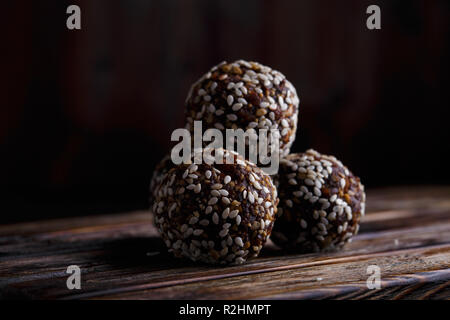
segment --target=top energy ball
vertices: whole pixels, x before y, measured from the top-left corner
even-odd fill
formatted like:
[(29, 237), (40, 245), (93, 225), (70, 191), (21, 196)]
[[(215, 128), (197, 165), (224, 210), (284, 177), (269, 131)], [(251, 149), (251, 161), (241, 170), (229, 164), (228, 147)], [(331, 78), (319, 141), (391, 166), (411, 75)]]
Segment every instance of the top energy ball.
[(213, 68), (192, 85), (186, 100), (187, 109), (186, 120), (186, 128), (193, 132), (194, 126), (194, 121), (202, 121), (202, 129), (216, 128), (220, 130), (231, 129), (269, 129), (278, 129), (280, 134), (280, 156), (283, 157), (289, 154), (290, 148), (295, 139), (297, 124), (299, 100), (296, 90), (283, 74), (259, 63), (239, 60), (231, 63), (223, 62)]

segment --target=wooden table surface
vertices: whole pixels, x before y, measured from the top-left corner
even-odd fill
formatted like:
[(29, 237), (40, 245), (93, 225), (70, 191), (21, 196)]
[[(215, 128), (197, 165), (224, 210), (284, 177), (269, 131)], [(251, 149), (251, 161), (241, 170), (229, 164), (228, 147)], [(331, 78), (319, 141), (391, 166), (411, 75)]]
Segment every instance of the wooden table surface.
[[(342, 251), (328, 254), (285, 254), (269, 242), (259, 257), (243, 265), (226, 267), (213, 267), (170, 258), (151, 221), (151, 214), (147, 212), (134, 212), (119, 214), (65, 219), (0, 226), (0, 297), (5, 298), (61, 299), (317, 299), (323, 298), (346, 299), (450, 299), (450, 187), (404, 187), (368, 190), (367, 213), (361, 225), (360, 233)], [(81, 290), (68, 290), (66, 286), (67, 275), (66, 270), (69, 265), (78, 265), (81, 269)], [(368, 277), (367, 270), (368, 265), (377, 265), (381, 272), (381, 289), (368, 289), (366, 283)]]

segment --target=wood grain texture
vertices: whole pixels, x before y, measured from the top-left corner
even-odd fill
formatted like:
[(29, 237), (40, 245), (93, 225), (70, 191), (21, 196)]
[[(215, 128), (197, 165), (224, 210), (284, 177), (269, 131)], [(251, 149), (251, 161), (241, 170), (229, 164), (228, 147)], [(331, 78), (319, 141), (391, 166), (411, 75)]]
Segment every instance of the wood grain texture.
[[(409, 188), (369, 189), (367, 207), (368, 211), (361, 226), (360, 234), (340, 252), (321, 254), (286, 254), (269, 241), (260, 257), (240, 266), (214, 267), (171, 258), (151, 222), (151, 214), (147, 212), (134, 212), (115, 215), (65, 219), (0, 226), (0, 290), (2, 298), (65, 299), (325, 299), (450, 299), (450, 187), (431, 187)], [(82, 289), (70, 291), (66, 287), (66, 268), (70, 265), (78, 265), (82, 271)], [(382, 283), (381, 289), (369, 290), (366, 285), (368, 265), (380, 266)]]

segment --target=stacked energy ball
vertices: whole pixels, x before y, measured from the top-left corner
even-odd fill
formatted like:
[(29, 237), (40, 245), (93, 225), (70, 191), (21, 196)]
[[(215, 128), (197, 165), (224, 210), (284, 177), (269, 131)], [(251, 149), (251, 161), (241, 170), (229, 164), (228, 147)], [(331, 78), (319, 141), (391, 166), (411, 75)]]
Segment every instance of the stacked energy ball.
[(312, 149), (300, 154), (290, 154), (290, 148), (296, 137), (299, 102), (296, 90), (283, 74), (259, 63), (239, 60), (231, 63), (224, 62), (212, 68), (192, 85), (186, 100), (186, 128), (194, 134), (194, 121), (201, 121), (203, 131), (213, 127), (224, 132), (228, 129), (256, 130), (263, 129), (276, 130), (280, 149), (280, 166), (278, 174), (269, 176), (253, 162), (233, 151), (220, 148), (207, 150), (211, 161), (196, 163), (192, 154), (191, 161), (176, 165), (168, 155), (156, 166), (150, 185), (150, 197), (155, 224), (169, 250), (174, 256), (214, 264), (240, 264), (253, 257), (257, 256), (269, 237), (278, 245), (287, 250), (298, 252), (313, 252), (339, 249), (358, 232), (360, 219), (365, 210), (365, 192), (359, 178), (355, 176), (335, 157), (322, 155)]
[[(154, 202), (155, 222), (169, 250), (177, 257), (184, 257), (209, 263), (243, 263), (248, 258), (257, 256), (271, 232), (277, 211), (277, 192), (271, 178), (255, 165), (244, 159), (235, 152), (221, 149), (214, 150), (223, 153), (223, 164), (210, 165), (206, 163), (198, 164), (182, 164), (169, 170), (160, 184)], [(233, 161), (227, 162), (230, 154)]]
[(288, 155), (285, 159), (281, 160), (279, 173), (276, 178), (281, 201), (278, 207), (280, 216), (277, 220), (272, 236), (272, 240), (281, 247), (300, 252), (313, 252), (334, 250), (340, 248), (358, 232), (360, 219), (365, 210), (365, 197), (364, 188), (358, 177), (355, 177), (336, 157), (323, 155), (313, 150), (309, 150), (304, 153)]
[(193, 131), (193, 121), (202, 120), (204, 129), (215, 128), (222, 130), (229, 129), (280, 129), (280, 155), (284, 156), (288, 154), (295, 137), (297, 125), (299, 100), (295, 89), (282, 73), (255, 62), (249, 62), (240, 60), (232, 63), (223, 62), (215, 66), (198, 80), (191, 88), (186, 101), (187, 110), (186, 115), (187, 128)]

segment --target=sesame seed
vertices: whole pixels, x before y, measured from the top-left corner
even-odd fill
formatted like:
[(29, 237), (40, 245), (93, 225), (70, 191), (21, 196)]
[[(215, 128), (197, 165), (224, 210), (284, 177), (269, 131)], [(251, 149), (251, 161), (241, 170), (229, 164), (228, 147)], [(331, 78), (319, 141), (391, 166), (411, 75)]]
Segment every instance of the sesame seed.
[(208, 205), (213, 205), (217, 203), (218, 202), (218, 198), (217, 197), (213, 197), (208, 201)]
[(231, 106), (234, 100), (234, 97), (232, 95), (228, 95), (227, 99), (227, 103), (230, 107)]
[(253, 184), (253, 185), (256, 189), (261, 190), (262, 188), (258, 181), (254, 181)]
[(329, 208), (331, 206), (329, 202), (328, 201), (322, 204), (322, 209), (325, 210)]
[(230, 198), (225, 197), (221, 197), (223, 198), (221, 199), (223, 203), (227, 205), (231, 203), (232, 202), (228, 199)]
[(203, 226), (208, 226), (209, 225), (209, 221), (206, 219), (204, 219), (200, 221), (199, 224)]
[(238, 215), (239, 211), (240, 210), (234, 210), (230, 212), (229, 216), (230, 218), (234, 218)]
[(241, 257), (237, 257), (235, 260), (236, 265), (237, 264), (241, 264), (245, 262), (245, 259)]
[(336, 219), (336, 212), (332, 212), (328, 214), (328, 220), (333, 221)]
[(213, 104), (209, 104), (208, 109), (208, 110), (210, 113), (214, 113), (216, 110), (215, 106)]
[(201, 190), (201, 184), (197, 184), (194, 189), (195, 194), (196, 193), (199, 193)]
[(189, 220), (189, 224), (192, 224), (190, 225), (195, 224), (198, 222), (198, 218), (197, 217), (193, 217)]
[(307, 228), (307, 222), (303, 219), (301, 219), (300, 223), (302, 228), (305, 229)]
[(241, 217), (242, 216), (238, 215), (236, 217), (236, 224), (239, 225), (240, 225), (241, 221)]
[(209, 170), (208, 169), (205, 173), (206, 178), (209, 179), (211, 178), (212, 174), (213, 173)]
[(228, 114), (227, 117), (230, 121), (235, 121), (239, 118), (234, 114)]
[(344, 178), (343, 177), (340, 181), (340, 184), (341, 188), (344, 188), (346, 184), (346, 182)]
[(330, 197), (330, 202), (334, 202), (337, 198), (337, 194), (335, 194)]
[(286, 205), (291, 208), (293, 207), (293, 201), (289, 199), (285, 201)]
[(201, 235), (202, 234), (204, 230), (200, 229), (197, 229), (193, 231), (193, 235), (196, 236)]
[(220, 123), (216, 123), (214, 124), (215, 128), (216, 128), (220, 130), (224, 130), (226, 128)]
[(229, 229), (223, 229), (219, 232), (219, 236), (222, 238), (225, 237), (228, 233)]
[(231, 180), (231, 178), (228, 174), (227, 176), (225, 176), (224, 180), (224, 184), (228, 184)]
[(294, 191), (293, 194), (295, 197), (302, 197), (303, 196), (303, 192), (301, 191)]
[(240, 246), (241, 247), (245, 246), (244, 245), (243, 241), (241, 237), (236, 237), (234, 240), (236, 244)]
[(282, 96), (278, 96), (278, 103), (281, 105), (285, 104), (284, 103), (283, 97)]
[(251, 201), (249, 202), (253, 204), (255, 200), (255, 199), (252, 193), (248, 193), (248, 200)]
[(232, 106), (232, 110), (235, 111), (239, 111), (243, 106), (243, 104), (241, 103), (236, 103)]
[(312, 180), (308, 178), (304, 180), (305, 184), (310, 186), (314, 186), (315, 184), (316, 183)]
[(219, 183), (215, 183), (217, 184), (213, 184), (211, 187), (211, 189), (215, 190), (222, 189), (223, 185)]
[(222, 229), (229, 229), (231, 225), (230, 223), (226, 223), (225, 224), (224, 223), (222, 227), (224, 228)]
[(292, 179), (289, 179), (288, 183), (291, 185), (297, 185), (297, 181), (295, 179), (291, 178)]
[(195, 187), (195, 185), (193, 184), (191, 184), (187, 186), (186, 189), (189, 190), (193, 190)]
[(315, 187), (314, 190), (314, 194), (319, 197), (320, 197), (322, 193), (321, 192), (319, 188)]
[(230, 212), (230, 208), (227, 207), (222, 213), (222, 218), (224, 219), (228, 218)]
[(214, 212), (212, 219), (213, 223), (217, 225), (219, 222), (219, 217), (217, 213), (218, 212)]
[(261, 219), (260, 222), (260, 230), (264, 230), (266, 226), (266, 223), (264, 219)]

